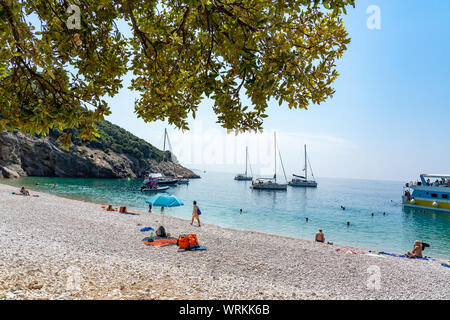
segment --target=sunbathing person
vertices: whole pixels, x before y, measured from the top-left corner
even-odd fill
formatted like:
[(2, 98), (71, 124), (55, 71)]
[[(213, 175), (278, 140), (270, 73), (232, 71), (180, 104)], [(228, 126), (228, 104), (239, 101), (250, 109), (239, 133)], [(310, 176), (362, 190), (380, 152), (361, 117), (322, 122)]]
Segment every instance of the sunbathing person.
[(325, 241), (325, 237), (321, 229), (316, 233), (315, 240), (316, 242), (320, 242), (324, 243)]
[(414, 242), (414, 246), (412, 252), (408, 252), (406, 255), (410, 258), (423, 258), (422, 253), (423, 249), (422, 244), (419, 240), (417, 240)]
[(108, 211), (117, 211), (111, 206), (113, 205), (108, 205), (107, 209), (105, 210)]
[(20, 193), (25, 196), (30, 196), (30, 194), (28, 190), (24, 187), (23, 187), (20, 189)]

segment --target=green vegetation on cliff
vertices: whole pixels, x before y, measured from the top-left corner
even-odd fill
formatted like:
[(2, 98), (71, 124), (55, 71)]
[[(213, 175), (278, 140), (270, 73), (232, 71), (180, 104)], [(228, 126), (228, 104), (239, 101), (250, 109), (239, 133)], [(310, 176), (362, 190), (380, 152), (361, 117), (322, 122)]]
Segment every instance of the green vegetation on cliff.
[[(105, 154), (113, 151), (120, 154), (127, 154), (136, 158), (140, 161), (144, 161), (147, 159), (153, 159), (159, 162), (163, 160), (163, 152), (144, 140), (137, 137), (126, 130), (108, 121), (97, 122), (98, 134), (101, 136), (90, 141), (85, 141), (81, 139), (77, 131), (78, 130), (67, 130), (67, 132), (72, 133), (72, 140), (75, 145), (104, 150)], [(57, 138), (63, 133), (55, 128), (50, 133), (51, 136)], [(171, 161), (171, 155), (169, 151), (166, 151), (166, 156), (165, 158)]]

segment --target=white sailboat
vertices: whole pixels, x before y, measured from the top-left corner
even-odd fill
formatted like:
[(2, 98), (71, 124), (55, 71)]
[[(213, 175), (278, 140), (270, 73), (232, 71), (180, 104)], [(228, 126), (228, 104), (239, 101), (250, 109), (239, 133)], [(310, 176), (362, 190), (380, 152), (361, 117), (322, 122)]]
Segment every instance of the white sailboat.
[[(158, 185), (175, 185), (178, 183), (179, 179), (172, 177), (164, 176), (163, 174), (159, 173), (149, 173), (148, 178), (144, 181), (144, 185), (149, 185), (152, 181), (156, 181)], [(169, 138), (167, 133), (167, 129), (166, 128), (164, 132), (163, 153), (163, 157), (162, 162), (165, 162), (166, 148), (166, 138), (170, 146), (170, 143)], [(175, 166), (174, 169), (175, 171)]]
[(247, 174), (248, 160), (248, 147), (246, 147), (246, 162), (245, 173), (243, 174), (237, 174), (234, 179), (234, 180), (243, 181), (250, 181), (254, 178), (252, 176), (248, 176)]
[(306, 143), (304, 147), (305, 159), (305, 165), (303, 170), (304, 172), (304, 176), (298, 175), (293, 174), (293, 178), (289, 183), (290, 186), (295, 187), (317, 187), (317, 183), (312, 172), (312, 167), (311, 170), (311, 174), (313, 178), (313, 180), (308, 180), (308, 165), (309, 161), (308, 160), (306, 148)]
[[(252, 181), (252, 185), (251, 188), (255, 190), (271, 190), (273, 191), (278, 190), (283, 191), (287, 191), (287, 184), (282, 184), (277, 182), (276, 174), (277, 170), (277, 156), (276, 137), (276, 133), (274, 133), (275, 166), (275, 170), (274, 177), (272, 178), (258, 178), (254, 181)], [(279, 153), (281, 163), (283, 167), (284, 172), (284, 168), (281, 157), (281, 153)]]

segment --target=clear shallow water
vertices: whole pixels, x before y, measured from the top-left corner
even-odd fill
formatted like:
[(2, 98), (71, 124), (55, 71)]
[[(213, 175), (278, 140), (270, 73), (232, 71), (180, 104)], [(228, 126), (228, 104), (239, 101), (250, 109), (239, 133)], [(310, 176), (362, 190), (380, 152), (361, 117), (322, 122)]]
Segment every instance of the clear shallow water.
[[(288, 187), (288, 192), (254, 191), (250, 189), (251, 182), (233, 181), (233, 174), (211, 172), (201, 173), (203, 179), (191, 180), (190, 184), (171, 187), (168, 191), (182, 200), (186, 206), (175, 208), (166, 208), (165, 214), (187, 219), (191, 219), (192, 201), (196, 199), (202, 211), (201, 222), (237, 229), (258, 231), (307, 239), (312, 239), (319, 228), (323, 229), (327, 241), (364, 248), (402, 253), (411, 250), (414, 240), (421, 240), (432, 245), (424, 250), (427, 256), (450, 259), (450, 214), (402, 210), (401, 200), (403, 182), (323, 178), (318, 180), (319, 187), (315, 189), (294, 188)], [(23, 185), (35, 190), (106, 204), (123, 205), (131, 209), (147, 211), (148, 207), (144, 201), (152, 195), (138, 191), (143, 179), (133, 180), (28, 177), (16, 179), (1, 179), (0, 182), (18, 187)], [(345, 211), (340, 209), (341, 204), (346, 207)], [(157, 212), (159, 208), (154, 208), (152, 212)], [(238, 213), (242, 207), (243, 214)], [(351, 226), (345, 225), (348, 220)], [(309, 222), (304, 221), (308, 216)], [(37, 180), (40, 184), (34, 185)]]

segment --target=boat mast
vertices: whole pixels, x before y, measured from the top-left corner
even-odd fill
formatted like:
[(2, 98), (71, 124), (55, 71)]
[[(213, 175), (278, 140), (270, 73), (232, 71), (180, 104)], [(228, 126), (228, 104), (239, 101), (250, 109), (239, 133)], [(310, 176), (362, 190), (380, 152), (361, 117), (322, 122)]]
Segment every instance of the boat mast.
[(305, 175), (305, 180), (307, 180), (307, 157), (306, 144), (304, 145), (305, 159), (305, 169), (304, 167)]
[(245, 175), (247, 178), (247, 165), (248, 159), (247, 161), (248, 155), (248, 146), (246, 146), (246, 164)]
[(165, 146), (166, 140), (167, 130), (165, 127), (164, 135), (163, 150), (163, 163), (165, 160)]
[(275, 161), (275, 171), (274, 176), (275, 182), (276, 184), (276, 175), (277, 169), (276, 171), (277, 165), (277, 156), (276, 149), (277, 151), (276, 144), (276, 132), (274, 132), (274, 151), (275, 159), (274, 157)]

